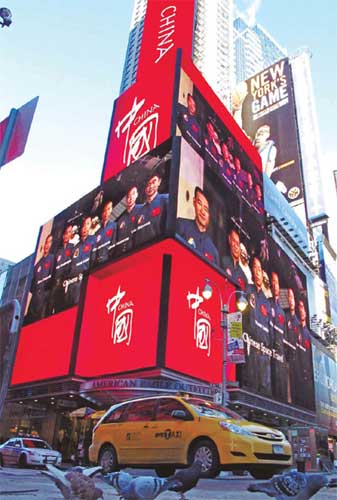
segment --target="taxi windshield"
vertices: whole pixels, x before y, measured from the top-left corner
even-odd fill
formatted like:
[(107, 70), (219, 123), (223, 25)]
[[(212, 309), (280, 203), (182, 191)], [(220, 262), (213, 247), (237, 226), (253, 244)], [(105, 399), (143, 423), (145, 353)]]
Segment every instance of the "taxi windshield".
[(187, 404), (191, 405), (194, 410), (196, 411), (199, 416), (204, 416), (218, 418), (227, 418), (235, 420), (244, 420), (240, 415), (233, 411), (228, 408), (225, 408), (212, 402), (199, 399), (195, 398), (184, 398), (184, 400)]

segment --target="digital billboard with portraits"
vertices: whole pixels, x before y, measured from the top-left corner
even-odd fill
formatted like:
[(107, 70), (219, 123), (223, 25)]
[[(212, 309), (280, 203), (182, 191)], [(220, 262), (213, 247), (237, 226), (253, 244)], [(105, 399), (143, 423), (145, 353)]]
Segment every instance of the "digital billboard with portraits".
[[(244, 260), (251, 252), (258, 253), (263, 252), (263, 246), (266, 238), (261, 166), (244, 144), (244, 134), (233, 126), (233, 121), (221, 103), (217, 103), (216, 99), (207, 88), (199, 75), (191, 75), (191, 69), (183, 64), (181, 71), (176, 111), (177, 135), (181, 137), (177, 205), (176, 235), (203, 258), (223, 271), (228, 278), (243, 289), (247, 287), (250, 278), (246, 271), (247, 266)], [(211, 107), (217, 105), (217, 112)], [(241, 252), (242, 261), (240, 266)]]
[[(231, 122), (223, 120), (220, 107), (214, 110), (189, 74), (182, 69), (179, 90), (177, 110), (177, 135), (181, 135), (179, 184), (178, 188), (176, 233), (177, 237), (207, 261), (213, 264), (233, 283), (246, 292), (249, 304), (243, 316), (243, 338), (245, 350), (245, 357), (237, 368), (237, 375), (241, 386), (257, 394), (310, 409), (314, 408), (312, 364), (311, 357), (311, 337), (308, 327), (308, 308), (305, 277), (296, 266), (268, 235), (265, 221), (262, 192), (262, 173), (259, 165), (244, 147)], [(300, 384), (305, 381), (306, 390)], [(278, 292), (281, 299), (275, 297)]]
[(177, 135), (181, 135), (185, 140), (198, 155), (193, 157), (192, 153), (184, 153), (190, 157), (192, 161), (196, 161), (198, 170), (202, 164), (205, 170), (211, 170), (218, 176), (220, 184), (227, 188), (224, 192), (230, 191), (239, 201), (245, 210), (256, 216), (260, 222), (264, 223), (263, 186), (262, 174), (259, 163), (254, 162), (231, 129), (233, 125), (232, 121), (222, 116), (223, 106), (216, 112), (182, 65), (180, 76), (178, 100), (176, 113), (177, 127)]
[(124, 170), (119, 174), (98, 187), (59, 214), (43, 226), (40, 233), (34, 264), (34, 272), (30, 292), (29, 303), (26, 309), (25, 324), (31, 323), (62, 311), (78, 304), (84, 279), (93, 269), (164, 235), (168, 218), (169, 206), (169, 180), (172, 152), (171, 141), (167, 141)]
[(245, 347), (245, 363), (238, 368), (238, 376), (241, 386), (259, 394), (276, 399), (284, 403), (288, 403), (309, 409), (314, 409), (313, 377), (311, 339), (311, 334), (309, 330), (309, 316), (305, 276), (276, 243), (272, 238), (268, 237), (265, 246), (263, 254), (250, 256), (249, 264), (253, 282), (247, 287), (248, 308), (243, 314), (243, 339)]

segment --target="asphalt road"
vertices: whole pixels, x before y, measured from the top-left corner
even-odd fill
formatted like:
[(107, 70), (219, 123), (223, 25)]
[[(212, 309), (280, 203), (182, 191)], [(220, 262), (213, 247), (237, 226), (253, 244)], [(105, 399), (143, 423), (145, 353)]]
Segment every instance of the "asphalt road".
[[(63, 498), (59, 491), (50, 479), (42, 474), (40, 470), (32, 469), (6, 468), (0, 468), (0, 496), (1, 500), (13, 499), (18, 500), (31, 500), (35, 499), (46, 500), (59, 500)], [(233, 500), (242, 499), (261, 500), (271, 498), (263, 494), (247, 492), (247, 486), (254, 481), (249, 475), (241, 477), (237, 476), (230, 476), (223, 473), (216, 479), (210, 480), (199, 480), (197, 487), (190, 491), (187, 495), (188, 500)], [(117, 500), (119, 497), (114, 489), (106, 484), (97, 477), (95, 484), (103, 490), (105, 500)], [(315, 500), (336, 500), (337, 496), (336, 489), (329, 490), (325, 489), (315, 496)], [(178, 500), (180, 497), (177, 493), (171, 492), (164, 492), (157, 499), (164, 500)], [(148, 471), (127, 470), (134, 475), (148, 474), (152, 473)]]

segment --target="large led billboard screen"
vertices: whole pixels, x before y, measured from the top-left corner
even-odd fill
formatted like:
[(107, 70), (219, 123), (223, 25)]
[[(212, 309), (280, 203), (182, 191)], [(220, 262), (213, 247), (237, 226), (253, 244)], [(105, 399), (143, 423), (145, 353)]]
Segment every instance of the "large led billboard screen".
[(21, 332), (13, 370), (11, 384), (19, 384), (31, 382), (35, 382), (57, 377), (69, 375), (71, 358), (78, 307), (73, 307), (59, 314), (54, 317), (50, 317), (36, 323), (23, 327)]
[(76, 367), (76, 375), (87, 377), (119, 373), (156, 366), (157, 360), (157, 347), (162, 274), (162, 253), (151, 248), (138, 252), (127, 258), (111, 264), (91, 274), (87, 284)]
[[(220, 323), (221, 317), (221, 305), (226, 304), (230, 295), (235, 289), (228, 281), (206, 263), (200, 262), (199, 258), (193, 255), (187, 250), (176, 243), (170, 270), (170, 288), (167, 327), (167, 336), (165, 348), (165, 367), (190, 376), (206, 380), (212, 383), (220, 383), (222, 378), (222, 367), (225, 345), (224, 333)], [(202, 293), (207, 279), (213, 290), (212, 297), (207, 300)]]
[(253, 283), (247, 287), (249, 305), (243, 316), (243, 336), (246, 360), (238, 369), (239, 379), (242, 386), (259, 394), (277, 399), (285, 403), (289, 403), (310, 409), (314, 409), (313, 379), (311, 341), (311, 335), (308, 327), (309, 317), (305, 276), (272, 239), (268, 237), (263, 254), (252, 256), (250, 262)]
[[(180, 166), (178, 190), (176, 232), (177, 237), (207, 261), (215, 265), (234, 283), (248, 294), (249, 306), (243, 317), (243, 338), (246, 357), (237, 369), (238, 378), (242, 387), (261, 395), (299, 406), (312, 409), (314, 405), (310, 333), (307, 327), (308, 308), (305, 276), (267, 234), (262, 195), (262, 173), (259, 166), (242, 146), (229, 122), (224, 122), (220, 116), (221, 109), (214, 110), (187, 71), (181, 70), (177, 112), (177, 133), (182, 136), (180, 151)], [(306, 389), (302, 390), (301, 384), (304, 380)]]
[(123, 93), (115, 102), (108, 139), (102, 175), (102, 182), (106, 181), (120, 172), (129, 165), (147, 154), (171, 136), (171, 117), (175, 70), (170, 64), (165, 73), (165, 85), (160, 85), (155, 78), (152, 85), (147, 81), (137, 82)]
[(266, 238), (263, 200), (262, 173), (259, 163), (254, 161), (243, 147), (230, 127), (233, 120), (229, 117), (225, 124), (221, 105), (216, 113), (209, 103), (209, 96), (205, 97), (205, 90), (201, 91), (202, 81), (189, 76), (189, 68), (185, 71), (183, 66), (180, 77), (177, 110), (177, 134), (181, 136), (179, 181), (178, 188), (176, 233), (177, 237), (205, 259), (224, 271), (225, 275), (244, 290), (251, 281), (251, 277), (248, 271), (247, 260), (250, 255), (260, 254), (263, 250)]
[(302, 175), (294, 97), (291, 70), (289, 61), (286, 57), (245, 81), (238, 84), (232, 95), (232, 111), (234, 117), (260, 153), (264, 171), (273, 181), (279, 190), (291, 205), (295, 206), (304, 204), (303, 180)]
[(112, 178), (73, 204), (43, 226), (39, 238), (30, 293), (30, 301), (25, 319), (25, 324), (37, 321), (66, 309), (78, 303), (84, 278), (92, 269), (124, 254), (129, 251), (164, 235), (169, 211), (169, 178), (172, 154), (171, 141), (168, 141), (126, 169), (119, 175)]
[[(92, 273), (89, 278), (84, 302), (75, 375), (89, 377), (117, 374), (152, 368), (163, 368), (213, 383), (221, 382), (224, 338), (220, 323), (220, 301), (227, 300), (234, 287), (221, 278), (212, 268), (178, 243), (169, 239), (140, 251)], [(207, 278), (215, 282), (221, 291), (222, 298), (214, 296), (213, 300), (205, 300), (201, 294)]]

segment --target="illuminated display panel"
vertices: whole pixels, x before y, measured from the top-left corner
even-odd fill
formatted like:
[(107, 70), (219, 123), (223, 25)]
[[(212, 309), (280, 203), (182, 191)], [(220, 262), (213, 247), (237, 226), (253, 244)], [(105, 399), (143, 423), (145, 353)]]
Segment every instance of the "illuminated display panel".
[(250, 266), (252, 274), (252, 282), (247, 289), (249, 306), (243, 316), (243, 337), (245, 348), (246, 361), (238, 370), (241, 385), (256, 393), (277, 399), (285, 403), (289, 403), (310, 409), (314, 409), (313, 378), (311, 340), (311, 335), (308, 327), (309, 317), (305, 276), (272, 239), (268, 237), (263, 254), (255, 255), (251, 258)]
[(102, 176), (103, 183), (151, 151), (165, 141), (171, 136), (171, 122), (174, 81), (174, 69), (170, 63), (165, 74), (165, 85), (158, 84), (158, 80), (154, 77), (151, 82), (145, 81), (137, 82), (123, 93), (115, 102), (108, 139)]
[[(110, 178), (166, 140), (172, 135), (171, 126), (176, 57), (178, 48), (182, 49), (187, 56), (191, 57), (194, 22), (194, 0), (148, 0), (141, 46), (137, 70), (137, 81), (115, 101), (111, 122), (102, 174), (102, 182)], [(161, 84), (163, 76), (166, 83)]]
[(177, 123), (177, 135), (181, 135), (179, 184), (178, 189), (176, 234), (193, 249), (211, 263), (224, 270), (226, 275), (245, 290), (250, 278), (241, 271), (236, 273), (231, 262), (229, 234), (235, 230), (239, 246), (244, 245), (247, 256), (261, 252), (261, 244), (266, 238), (261, 160), (257, 152), (199, 73), (192, 64), (183, 59), (180, 77), (176, 115)]
[[(202, 79), (187, 63), (183, 62), (180, 80), (177, 111), (177, 134), (182, 136), (181, 140), (176, 232), (178, 238), (207, 261), (217, 267), (234, 283), (248, 294), (249, 307), (243, 319), (243, 336), (245, 357), (237, 368), (237, 375), (242, 386), (253, 392), (288, 403), (312, 409), (314, 405), (312, 386), (312, 369), (310, 335), (307, 325), (308, 314), (306, 284), (304, 276), (295, 265), (267, 234), (262, 199), (262, 178), (261, 161), (256, 158), (258, 154), (241, 131), (237, 130), (232, 118), (207, 88)], [(276, 304), (272, 296), (271, 285), (277, 274), (282, 294), (282, 305)], [(295, 317), (289, 312), (288, 287), (292, 290)], [(255, 195), (259, 194), (259, 204), (256, 196), (248, 194), (252, 180)], [(302, 391), (302, 384), (305, 380), (306, 389)], [(234, 370), (232, 366), (231, 379)]]
[(160, 300), (162, 276), (162, 252), (155, 246), (115, 263), (110, 264), (102, 270), (94, 272), (89, 278), (86, 293), (76, 367), (76, 375), (90, 377), (108, 374), (112, 374), (156, 366)]
[(12, 385), (48, 379), (68, 375), (70, 368), (70, 362), (78, 307), (74, 307), (55, 316), (47, 318), (34, 324), (22, 328), (19, 341), (11, 382)]
[[(190, 376), (213, 383), (221, 383), (224, 343), (224, 335), (220, 325), (221, 299), (225, 305), (230, 294), (235, 288), (209, 266), (182, 247), (177, 245), (173, 255), (171, 272), (167, 338), (166, 345), (165, 367)], [(212, 297), (208, 300), (203, 298), (202, 293), (206, 277), (211, 281), (213, 292)]]
[(129, 252), (165, 235), (170, 206), (169, 187), (172, 154), (171, 141), (167, 141), (124, 170), (121, 174), (108, 180), (59, 214), (43, 226), (40, 235), (34, 262), (34, 270), (25, 324), (29, 324), (60, 312), (78, 303), (85, 277), (94, 269)]

